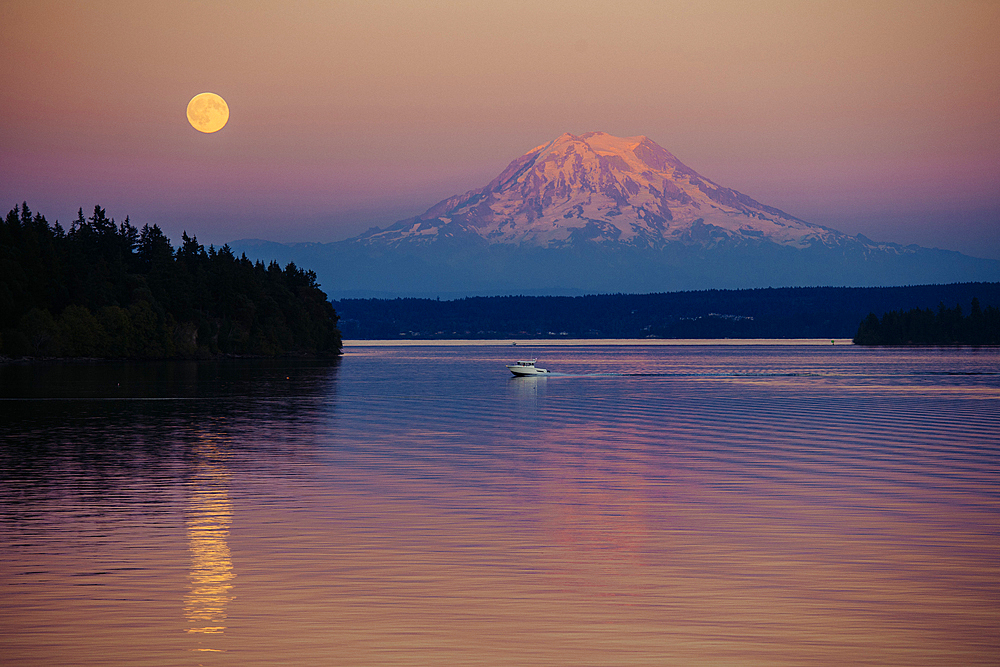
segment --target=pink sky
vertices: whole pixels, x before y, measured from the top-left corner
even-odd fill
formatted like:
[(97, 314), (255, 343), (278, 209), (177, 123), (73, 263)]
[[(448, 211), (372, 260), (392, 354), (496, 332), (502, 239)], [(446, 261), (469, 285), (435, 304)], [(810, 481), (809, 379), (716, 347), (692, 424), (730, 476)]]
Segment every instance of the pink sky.
[[(176, 242), (184, 229), (207, 244), (252, 237), (283, 241), (333, 241), (421, 212), (442, 198), (484, 185), (515, 157), (561, 134), (599, 130), (622, 136), (646, 134), (705, 176), (806, 220), (878, 239), (958, 250), (976, 256), (1000, 258), (1000, 5), (993, 1), (673, 2), (668, 1), (394, 2), (54, 2), (13, 0), (0, 6), (0, 204), (4, 212), (20, 201), (64, 224), (99, 202), (116, 218), (160, 225)], [(232, 113), (229, 125), (215, 135), (198, 134), (187, 122), (184, 110), (190, 97), (209, 90), (225, 97)]]

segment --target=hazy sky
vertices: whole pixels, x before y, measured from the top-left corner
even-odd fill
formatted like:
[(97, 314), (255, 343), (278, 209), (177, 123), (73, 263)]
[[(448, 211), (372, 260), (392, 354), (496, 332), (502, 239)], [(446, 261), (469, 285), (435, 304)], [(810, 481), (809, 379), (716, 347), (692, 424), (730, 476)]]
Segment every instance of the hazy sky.
[[(4, 0), (0, 7), (0, 203), (4, 213), (20, 201), (64, 224), (99, 202), (114, 218), (158, 224), (177, 242), (183, 228), (206, 244), (251, 237), (283, 241), (332, 241), (421, 212), (442, 198), (484, 185), (514, 158), (564, 132), (604, 131), (621, 136), (646, 134), (706, 177), (811, 222), (878, 239), (957, 250), (1000, 259), (1000, 1), (640, 1), (551, 1), (168, 2)], [(230, 124), (216, 134), (200, 134), (188, 124), (184, 111), (189, 98), (207, 90), (223, 95), (231, 110)]]

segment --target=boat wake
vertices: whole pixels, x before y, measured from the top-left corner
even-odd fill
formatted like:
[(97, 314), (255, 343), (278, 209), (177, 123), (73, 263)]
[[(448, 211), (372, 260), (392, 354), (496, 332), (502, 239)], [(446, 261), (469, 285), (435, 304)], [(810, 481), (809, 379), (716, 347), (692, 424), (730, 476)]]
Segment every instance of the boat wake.
[(528, 375), (516, 375), (510, 379), (529, 378), (585, 378), (608, 377), (698, 377), (715, 378), (738, 377), (806, 377), (823, 375), (816, 373), (784, 372), (728, 372), (706, 373), (662, 372), (609, 372), (587, 373), (572, 373), (549, 371), (542, 374)]

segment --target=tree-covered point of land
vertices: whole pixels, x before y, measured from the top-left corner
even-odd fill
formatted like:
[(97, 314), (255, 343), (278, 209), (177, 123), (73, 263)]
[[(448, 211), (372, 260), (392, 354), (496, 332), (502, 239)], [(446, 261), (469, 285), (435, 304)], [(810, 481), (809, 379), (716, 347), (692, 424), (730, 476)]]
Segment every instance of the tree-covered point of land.
[(157, 225), (135, 228), (128, 218), (118, 225), (99, 205), (87, 219), (82, 210), (67, 232), (58, 222), (52, 224), (25, 205), (12, 209), (0, 223), (0, 354), (12, 357), (37, 356), (145, 359), (199, 358), (223, 355), (276, 356), (287, 354), (336, 355), (341, 352), (341, 336), (337, 326), (338, 316), (313, 274), (290, 263), (283, 270), (275, 261), (267, 265), (234, 255), (228, 246), (207, 249), (185, 233), (177, 250)]
[(963, 316), (961, 305), (949, 309), (941, 302), (936, 313), (930, 309), (912, 309), (908, 311), (891, 311), (884, 313), (881, 319), (872, 312), (862, 321), (853, 342), (862, 345), (995, 345), (1000, 344), (1000, 309), (992, 306), (981, 308), (978, 298), (973, 298), (969, 316)]

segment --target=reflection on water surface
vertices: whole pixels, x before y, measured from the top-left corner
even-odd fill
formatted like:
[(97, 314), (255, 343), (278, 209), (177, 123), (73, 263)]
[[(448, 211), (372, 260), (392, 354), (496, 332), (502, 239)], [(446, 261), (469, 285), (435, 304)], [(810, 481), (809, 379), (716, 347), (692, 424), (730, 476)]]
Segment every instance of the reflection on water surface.
[(0, 578), (5, 604), (0, 616), (0, 654), (21, 665), (325, 664), (670, 665), (766, 664), (987, 665), (1000, 656), (1000, 351), (988, 349), (867, 350), (848, 347), (569, 347), (533, 350), (559, 376), (513, 379), (503, 366), (513, 358), (507, 347), (352, 347), (339, 363), (249, 361), (212, 364), (112, 364), (0, 367)]
[(193, 478), (189, 484), (190, 504), (187, 526), (191, 557), (191, 588), (185, 602), (185, 615), (192, 627), (188, 628), (189, 633), (217, 634), (223, 632), (235, 574), (227, 541), (232, 515), (232, 505), (229, 495), (228, 472), (224, 466), (224, 454), (207, 437), (193, 453), (200, 459)]

